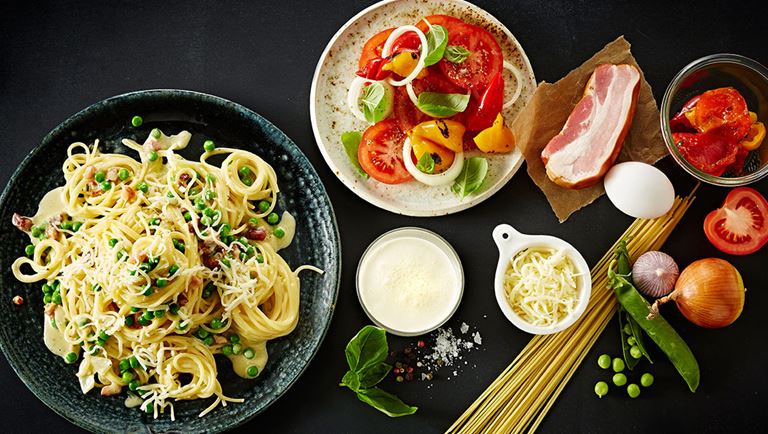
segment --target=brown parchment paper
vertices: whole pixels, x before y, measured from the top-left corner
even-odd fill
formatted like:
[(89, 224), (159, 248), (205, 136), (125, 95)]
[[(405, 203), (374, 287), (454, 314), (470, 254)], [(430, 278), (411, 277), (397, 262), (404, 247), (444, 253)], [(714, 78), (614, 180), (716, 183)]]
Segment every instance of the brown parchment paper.
[(637, 161), (653, 164), (666, 155), (667, 151), (662, 138), (659, 125), (659, 111), (651, 89), (640, 67), (630, 52), (630, 43), (620, 36), (578, 67), (554, 84), (543, 82), (538, 86), (532, 98), (511, 126), (517, 140), (516, 144), (523, 154), (527, 164), (527, 172), (537, 186), (543, 191), (560, 222), (564, 222), (572, 213), (594, 201), (605, 192), (602, 182), (587, 188), (575, 190), (563, 188), (550, 181), (540, 157), (541, 152), (552, 137), (559, 133), (575, 105), (581, 99), (586, 83), (597, 65), (605, 63), (634, 65), (641, 73), (641, 82), (635, 115), (617, 161)]

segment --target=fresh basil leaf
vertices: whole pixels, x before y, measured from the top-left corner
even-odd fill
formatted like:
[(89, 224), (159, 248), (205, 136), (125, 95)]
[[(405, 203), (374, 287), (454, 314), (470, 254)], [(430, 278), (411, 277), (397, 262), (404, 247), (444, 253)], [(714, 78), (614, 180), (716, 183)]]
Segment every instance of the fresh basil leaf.
[(392, 369), (392, 365), (382, 362), (375, 365), (369, 366), (360, 370), (357, 374), (358, 383), (360, 388), (369, 388), (374, 386), (384, 379)]
[(404, 403), (396, 396), (377, 388), (372, 388), (368, 389), (362, 389), (356, 393), (359, 400), (368, 404), (391, 417), (396, 417), (414, 414), (418, 409), (418, 407), (408, 405)]
[(438, 117), (449, 117), (465, 110), (468, 104), (470, 98), (469, 94), (422, 92), (418, 97), (418, 102), (417, 106), (419, 110), (431, 116)]
[(360, 380), (358, 375), (355, 371), (348, 370), (342, 378), (340, 386), (345, 386), (356, 392), (360, 389)]
[(388, 345), (385, 331), (377, 327), (368, 325), (359, 331), (346, 346), (345, 354), (350, 370), (359, 372), (365, 368), (385, 361), (388, 354)]
[(487, 174), (488, 168), (488, 163), (486, 159), (482, 157), (473, 157), (466, 160), (462, 169), (459, 175), (454, 182), (451, 189), (453, 192), (463, 198), (476, 191), (480, 188)]
[(424, 152), (417, 162), (416, 168), (422, 172), (428, 174), (434, 173), (435, 163), (434, 159), (429, 152)]
[(471, 52), (463, 46), (451, 45), (446, 47), (445, 53), (444, 55), (445, 59), (453, 63), (462, 63), (468, 58)]
[(353, 131), (342, 133), (341, 140), (346, 153), (349, 159), (360, 175), (367, 179), (369, 176), (362, 168), (358, 160), (358, 149), (362, 136), (361, 132)]
[(435, 64), (443, 57), (446, 47), (448, 39), (448, 33), (445, 27), (438, 25), (430, 25), (429, 30), (426, 35), (427, 45), (428, 46), (427, 55), (424, 60), (425, 67)]
[(383, 119), (388, 115), (393, 104), (393, 93), (380, 82), (374, 82), (364, 88), (361, 100), (363, 112), (364, 116), (369, 123), (376, 123)]

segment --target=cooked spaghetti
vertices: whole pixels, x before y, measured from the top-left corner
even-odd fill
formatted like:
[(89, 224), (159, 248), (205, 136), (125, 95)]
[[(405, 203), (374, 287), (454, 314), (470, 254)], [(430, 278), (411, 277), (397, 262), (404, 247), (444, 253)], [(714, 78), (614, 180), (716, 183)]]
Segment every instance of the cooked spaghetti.
[(513, 361), (446, 432), (453, 433), (503, 432), (508, 433), (532, 432), (536, 430), (615, 312), (617, 303), (612, 289), (608, 287), (608, 267), (619, 241), (626, 240), (629, 253), (633, 260), (646, 251), (657, 250), (662, 246), (693, 201), (694, 191), (684, 199), (676, 198), (672, 209), (665, 215), (655, 219), (636, 219), (591, 271), (593, 291), (586, 311), (575, 324), (563, 331), (555, 334), (534, 336)]
[[(140, 161), (125, 155), (100, 152), (98, 140), (91, 146), (81, 143), (71, 144), (63, 168), (65, 185), (46, 194), (35, 217), (14, 216), (14, 225), (28, 233), (32, 242), (12, 266), (15, 277), (25, 283), (42, 281), (45, 307), (44, 339), (49, 349), (70, 363), (79, 363), (78, 376), (83, 394), (100, 387), (101, 396), (116, 395), (128, 389), (127, 406), (138, 406), (155, 417), (169, 409), (174, 420), (173, 400), (214, 398), (201, 417), (219, 405), (243, 400), (225, 396), (218, 380), (215, 353), (230, 358), (234, 371), (243, 378), (256, 378), (267, 362), (266, 341), (291, 333), (298, 321), (300, 282), (295, 271), (275, 252), (291, 243), (295, 222), (288, 212), (281, 217), (274, 211), (279, 190), (274, 169), (253, 153), (235, 149), (218, 148), (209, 140), (199, 162), (186, 160), (175, 152), (188, 144), (191, 134), (185, 131), (169, 137), (155, 128), (143, 144), (123, 139), (123, 144), (139, 153)], [(219, 166), (208, 161), (217, 154), (225, 158)]]

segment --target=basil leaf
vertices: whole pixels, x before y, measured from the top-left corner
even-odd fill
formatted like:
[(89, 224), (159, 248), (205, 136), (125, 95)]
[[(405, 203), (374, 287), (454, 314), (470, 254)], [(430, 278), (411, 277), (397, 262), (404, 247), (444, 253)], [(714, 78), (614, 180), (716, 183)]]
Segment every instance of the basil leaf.
[(445, 27), (438, 25), (430, 25), (426, 37), (428, 50), (427, 51), (427, 55), (424, 60), (425, 67), (435, 64), (443, 57), (446, 47), (448, 39), (447, 29)]
[(368, 325), (359, 331), (347, 345), (345, 350), (345, 354), (350, 370), (359, 372), (365, 368), (385, 361), (388, 354), (388, 345), (385, 331), (377, 327)]
[(369, 388), (374, 386), (384, 379), (392, 369), (392, 365), (382, 362), (375, 365), (369, 366), (359, 371), (356, 376), (360, 388)]
[(360, 382), (358, 374), (354, 371), (348, 370), (342, 378), (340, 386), (345, 386), (356, 392), (360, 389)]
[(408, 405), (404, 403), (396, 396), (377, 388), (371, 388), (369, 389), (363, 389), (357, 392), (357, 396), (359, 400), (368, 404), (391, 417), (396, 417), (410, 415), (417, 411), (418, 407)]
[(469, 50), (462, 46), (451, 45), (446, 47), (444, 58), (453, 63), (462, 63), (468, 58), (471, 53)]
[(383, 119), (388, 115), (393, 103), (393, 95), (391, 91), (384, 87), (382, 83), (378, 82), (374, 82), (364, 88), (361, 100), (363, 112), (364, 116), (369, 123), (376, 123)]
[(487, 174), (488, 168), (488, 163), (486, 159), (482, 157), (473, 157), (466, 160), (462, 170), (450, 189), (456, 194), (463, 198), (476, 191), (480, 188)]
[(429, 152), (424, 152), (416, 164), (416, 168), (422, 172), (428, 174), (434, 173), (435, 163), (434, 159)]
[(465, 110), (468, 104), (470, 98), (469, 94), (444, 93), (422, 92), (418, 97), (418, 102), (417, 106), (419, 110), (431, 116), (438, 117), (449, 117)]
[(361, 132), (353, 131), (342, 133), (341, 140), (346, 153), (349, 159), (360, 175), (367, 179), (369, 176), (362, 168), (358, 160), (358, 149), (362, 136)]

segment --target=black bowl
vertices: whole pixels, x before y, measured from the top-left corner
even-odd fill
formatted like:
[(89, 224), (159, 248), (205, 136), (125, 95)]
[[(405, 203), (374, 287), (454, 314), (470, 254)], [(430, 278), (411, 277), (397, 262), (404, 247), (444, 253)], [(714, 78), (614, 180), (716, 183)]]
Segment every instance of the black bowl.
[[(0, 347), (13, 368), (30, 390), (51, 409), (77, 425), (94, 432), (218, 432), (234, 427), (263, 411), (289, 388), (303, 372), (319, 348), (331, 321), (338, 291), (341, 263), (339, 235), (333, 210), (320, 179), (306, 157), (287, 136), (264, 118), (240, 105), (214, 96), (183, 90), (148, 90), (120, 95), (97, 103), (76, 114), (54, 129), (20, 164), (0, 197), (0, 287), (6, 300), (0, 301)], [(82, 396), (76, 376), (77, 365), (69, 365), (46, 349), (42, 337), (43, 305), (40, 284), (24, 284), (16, 280), (11, 271), (11, 263), (22, 254), (29, 238), (11, 225), (11, 214), (33, 215), (45, 192), (65, 183), (61, 170), (69, 144), (76, 141), (90, 143), (99, 138), (102, 151), (137, 155), (120, 143), (122, 138), (133, 138), (141, 143), (154, 126), (169, 134), (188, 129), (193, 135), (190, 145), (181, 154), (189, 159), (198, 159), (204, 139), (212, 138), (220, 145), (248, 150), (259, 155), (276, 169), (280, 191), (278, 206), (296, 216), (297, 227), (293, 244), (280, 253), (293, 268), (309, 263), (326, 271), (324, 275), (308, 272), (301, 273), (301, 304), (298, 325), (290, 335), (268, 342), (270, 361), (256, 380), (246, 380), (234, 375), (227, 359), (217, 360), (219, 378), (226, 396), (245, 398), (244, 403), (219, 407), (201, 419), (197, 415), (210, 404), (211, 399), (175, 402), (175, 423), (167, 412), (156, 420), (139, 410), (124, 407), (125, 396), (103, 398), (96, 391)], [(145, 122), (140, 128), (131, 127), (132, 115), (141, 115)], [(9, 300), (15, 295), (22, 295), (23, 306), (15, 306)]]

